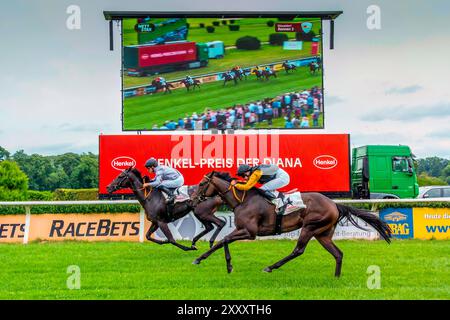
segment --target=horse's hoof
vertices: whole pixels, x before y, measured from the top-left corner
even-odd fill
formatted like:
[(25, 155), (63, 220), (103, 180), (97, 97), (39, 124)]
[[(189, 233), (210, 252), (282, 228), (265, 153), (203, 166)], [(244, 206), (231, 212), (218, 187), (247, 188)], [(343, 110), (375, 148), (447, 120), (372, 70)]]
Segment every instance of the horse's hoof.
[(227, 272), (230, 273), (233, 271), (233, 267), (229, 267), (231, 268), (227, 268)]
[(192, 264), (197, 265), (201, 264), (200, 263), (200, 261), (201, 260), (197, 259), (193, 261)]
[(209, 245), (211, 249), (214, 245), (214, 244), (212, 241)]
[(272, 271), (272, 269), (268, 267), (267, 267), (264, 269), (262, 270), (267, 273), (271, 273)]
[(191, 249), (194, 250), (198, 250), (196, 246), (195, 245), (191, 245)]

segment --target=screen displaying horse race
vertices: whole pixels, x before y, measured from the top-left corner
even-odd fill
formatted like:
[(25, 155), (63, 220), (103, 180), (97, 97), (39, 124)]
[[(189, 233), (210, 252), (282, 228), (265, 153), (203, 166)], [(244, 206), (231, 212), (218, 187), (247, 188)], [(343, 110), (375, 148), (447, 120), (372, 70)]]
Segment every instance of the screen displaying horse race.
[(123, 130), (137, 131), (156, 130), (218, 130), (235, 129), (307, 129), (324, 127), (322, 36), (322, 22), (320, 18), (189, 18), (147, 18), (122, 19), (123, 101)]

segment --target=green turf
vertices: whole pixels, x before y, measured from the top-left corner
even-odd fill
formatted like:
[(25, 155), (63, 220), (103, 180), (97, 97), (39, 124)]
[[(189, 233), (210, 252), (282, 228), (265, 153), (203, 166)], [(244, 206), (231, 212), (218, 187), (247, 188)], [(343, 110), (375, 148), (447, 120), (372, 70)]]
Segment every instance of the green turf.
[[(344, 253), (342, 276), (339, 280), (333, 277), (335, 260), (315, 241), (311, 241), (303, 255), (270, 274), (260, 270), (291, 252), (296, 241), (267, 241), (237, 242), (230, 246), (234, 271), (230, 274), (226, 273), (223, 249), (217, 252), (199, 265), (190, 264), (196, 257), (207, 249), (207, 243), (201, 241), (198, 252), (184, 252), (170, 245), (161, 246), (151, 243), (96, 243), (78, 242), (15, 244), (0, 244), (1, 258), (0, 263), (0, 299), (295, 299), (450, 299), (450, 241), (420, 241), (416, 240), (394, 241), (390, 246), (381, 241), (336, 241), (337, 245)], [(78, 265), (81, 271), (81, 289), (69, 290), (66, 285), (69, 265)], [(367, 268), (372, 265), (379, 266), (381, 273), (381, 289), (367, 289)]]
[(222, 81), (203, 84), (200, 90), (192, 91), (188, 92), (184, 89), (173, 90), (172, 94), (165, 94), (161, 92), (153, 95), (147, 95), (128, 98), (124, 100), (124, 130), (140, 130), (151, 129), (154, 124), (160, 125), (166, 120), (176, 120), (187, 115), (191, 116), (193, 112), (202, 113), (206, 108), (215, 109), (231, 106), (237, 104), (246, 103), (268, 97), (272, 98), (284, 93), (289, 92), (312, 88), (314, 86), (322, 87), (322, 80), (321, 73), (311, 77), (308, 68), (304, 67), (292, 73), (287, 74), (283, 71), (278, 73), (278, 78), (272, 78), (268, 81), (258, 81), (254, 75), (250, 76), (247, 80), (242, 81), (235, 85), (230, 81), (224, 87)]

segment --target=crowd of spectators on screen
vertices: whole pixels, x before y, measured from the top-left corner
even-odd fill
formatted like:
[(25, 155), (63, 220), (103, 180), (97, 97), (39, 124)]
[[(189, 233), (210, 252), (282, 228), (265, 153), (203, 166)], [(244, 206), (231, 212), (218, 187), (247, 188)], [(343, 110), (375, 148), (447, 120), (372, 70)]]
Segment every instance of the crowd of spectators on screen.
[(320, 127), (319, 118), (323, 110), (323, 97), (321, 89), (316, 86), (309, 90), (302, 90), (295, 92), (289, 92), (274, 98), (269, 98), (248, 103), (231, 106), (216, 110), (206, 108), (203, 113), (199, 114), (195, 112), (182, 118), (175, 120), (166, 121), (162, 126), (153, 125), (152, 130), (206, 130), (217, 129), (219, 130), (232, 129), (257, 128), (262, 125), (265, 127), (272, 128), (274, 119), (284, 118), (284, 128), (290, 129), (305, 128), (315, 128)]

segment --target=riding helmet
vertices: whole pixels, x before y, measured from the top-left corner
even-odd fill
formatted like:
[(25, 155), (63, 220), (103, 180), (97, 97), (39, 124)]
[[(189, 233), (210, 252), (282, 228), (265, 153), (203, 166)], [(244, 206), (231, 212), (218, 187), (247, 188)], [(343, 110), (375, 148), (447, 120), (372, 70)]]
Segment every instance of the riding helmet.
[(156, 159), (152, 157), (153, 158), (148, 159), (145, 164), (146, 169), (147, 168), (152, 167), (156, 167), (158, 164)]
[(237, 175), (239, 176), (243, 176), (244, 174), (245, 173), (251, 170), (251, 167), (249, 165), (245, 164), (241, 164), (238, 168)]

